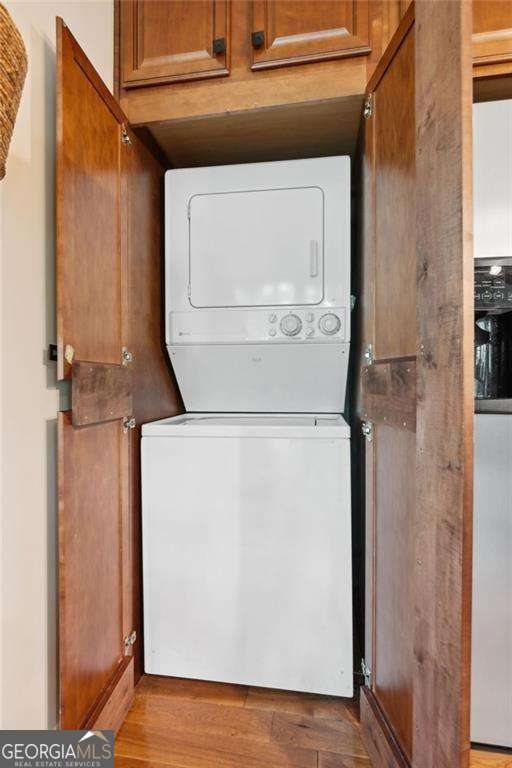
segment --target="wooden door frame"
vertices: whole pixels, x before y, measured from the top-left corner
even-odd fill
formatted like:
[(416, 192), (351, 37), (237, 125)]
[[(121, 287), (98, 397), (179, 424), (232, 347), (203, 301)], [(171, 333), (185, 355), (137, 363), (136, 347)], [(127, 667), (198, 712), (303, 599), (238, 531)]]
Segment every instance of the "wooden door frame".
[(417, 0), (409, 8), (368, 86), (370, 93), (386, 69), (411, 24), (415, 23), (415, 65), (417, 285), (417, 406), (415, 542), (414, 602), (413, 739), (412, 763), (408, 761), (371, 688), (362, 688), (361, 706), (364, 740), (374, 765), (389, 768), (466, 768), (469, 764), (470, 736), (471, 592), (472, 545), (473, 341), (472, 167), (472, 4), (461, 0)]
[(416, 114), (417, 136), (416, 159), (417, 200), (418, 356), (416, 557), (413, 728), (413, 765), (428, 768), (468, 767), (470, 744), (470, 704), (473, 472), (474, 356), (474, 266), (472, 248), (472, 3), (420, 0), (416, 6)]

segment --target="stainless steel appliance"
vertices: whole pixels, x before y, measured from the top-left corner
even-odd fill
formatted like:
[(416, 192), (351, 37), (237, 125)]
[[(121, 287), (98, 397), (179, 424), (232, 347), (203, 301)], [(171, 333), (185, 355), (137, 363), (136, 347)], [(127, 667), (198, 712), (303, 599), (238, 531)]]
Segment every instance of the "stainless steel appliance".
[(512, 748), (512, 258), (480, 258), (475, 261), (475, 395), (474, 464), (473, 575), (471, 738), (473, 742)]
[(512, 412), (512, 258), (487, 258), (477, 260), (475, 264), (475, 395), (477, 412)]

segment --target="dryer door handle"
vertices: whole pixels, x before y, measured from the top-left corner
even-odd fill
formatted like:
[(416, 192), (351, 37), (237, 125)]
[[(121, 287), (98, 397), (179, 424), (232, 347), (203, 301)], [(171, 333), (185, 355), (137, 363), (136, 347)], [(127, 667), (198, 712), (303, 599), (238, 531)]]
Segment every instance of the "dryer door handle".
[(318, 276), (318, 241), (313, 239), (310, 243), (310, 277), (314, 278)]

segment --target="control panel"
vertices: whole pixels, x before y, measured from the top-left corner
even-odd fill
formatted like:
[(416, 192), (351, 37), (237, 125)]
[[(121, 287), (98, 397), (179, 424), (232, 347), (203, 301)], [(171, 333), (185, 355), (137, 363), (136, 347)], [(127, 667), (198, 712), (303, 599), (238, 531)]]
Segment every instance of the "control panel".
[(316, 336), (332, 337), (340, 334), (342, 327), (342, 317), (344, 317), (344, 309), (338, 309), (326, 312), (325, 308), (321, 311), (310, 311), (298, 313), (296, 310), (279, 314), (275, 312), (269, 313), (269, 336), (274, 338), (280, 335), (288, 337), (295, 337), (300, 336), (310, 340)]
[(309, 341), (313, 342), (342, 341), (350, 341), (346, 320), (347, 312), (345, 307), (324, 307), (312, 309), (292, 308), (285, 310), (278, 308), (267, 310), (236, 309), (226, 310), (209, 309), (190, 311), (179, 311), (170, 313), (170, 329), (173, 344), (223, 343)]
[(512, 265), (505, 264), (503, 260), (497, 259), (493, 264), (490, 260), (483, 264), (476, 263), (475, 268), (475, 310), (488, 311), (500, 309), (507, 310), (512, 310)]

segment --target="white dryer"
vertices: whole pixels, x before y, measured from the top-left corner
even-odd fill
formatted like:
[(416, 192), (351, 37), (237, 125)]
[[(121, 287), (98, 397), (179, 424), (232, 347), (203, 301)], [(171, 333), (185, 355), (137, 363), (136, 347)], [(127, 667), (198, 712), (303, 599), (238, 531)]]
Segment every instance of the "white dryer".
[(168, 350), (187, 411), (291, 412), (316, 412), (339, 413), (344, 412), (350, 337), (350, 162), (348, 157), (325, 158), (229, 166), (173, 170), (166, 172), (166, 333)]
[(350, 163), (346, 156), (316, 159), (168, 171), (166, 177), (166, 339), (168, 351), (188, 414), (142, 427), (142, 473), (145, 666), (150, 673), (352, 696), (352, 585), (349, 427), (343, 422), (350, 342)]

